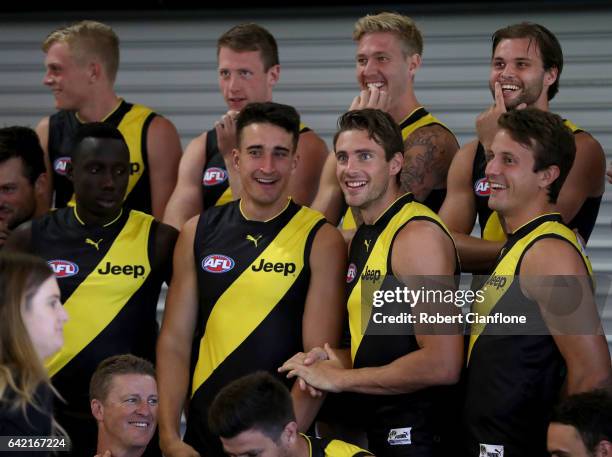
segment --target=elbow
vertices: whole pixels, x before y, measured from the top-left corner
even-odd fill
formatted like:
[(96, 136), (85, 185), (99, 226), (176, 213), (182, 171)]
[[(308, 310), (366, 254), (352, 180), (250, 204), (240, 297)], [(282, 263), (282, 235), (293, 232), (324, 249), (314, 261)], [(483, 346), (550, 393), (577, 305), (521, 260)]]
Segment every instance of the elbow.
[(449, 360), (442, 360), (440, 364), (436, 367), (435, 372), (435, 385), (453, 385), (458, 383), (460, 379), (462, 368), (462, 361), (460, 357), (455, 358), (457, 359)]

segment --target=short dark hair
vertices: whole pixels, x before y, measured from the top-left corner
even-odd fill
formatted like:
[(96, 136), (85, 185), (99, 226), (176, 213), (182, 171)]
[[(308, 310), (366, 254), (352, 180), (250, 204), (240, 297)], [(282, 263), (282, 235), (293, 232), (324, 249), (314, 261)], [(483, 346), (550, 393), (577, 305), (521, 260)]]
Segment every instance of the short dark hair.
[(86, 123), (79, 126), (76, 131), (73, 138), (74, 142), (74, 150), (72, 154), (72, 163), (74, 164), (75, 160), (79, 155), (74, 153), (74, 151), (78, 151), (81, 144), (86, 138), (103, 139), (113, 139), (121, 141), (129, 154), (129, 149), (121, 132), (115, 127), (109, 124), (102, 122), (93, 122), (91, 123)]
[(275, 39), (269, 31), (260, 25), (253, 23), (245, 23), (234, 26), (227, 31), (217, 40), (217, 57), (222, 47), (226, 47), (236, 52), (260, 51), (263, 65), (266, 72), (273, 66), (279, 64), (278, 47)]
[(295, 420), (291, 396), (287, 388), (282, 383), (267, 372), (260, 371), (235, 380), (223, 388), (214, 399), (209, 411), (209, 426), (213, 434), (225, 438), (232, 438), (245, 431), (254, 429), (259, 431), (274, 441), (278, 440), (286, 425)]
[(590, 453), (594, 453), (597, 445), (604, 440), (612, 442), (612, 392), (608, 389), (599, 389), (588, 392), (573, 395), (566, 398), (557, 406), (552, 415), (551, 422), (572, 426), (577, 430), (580, 435), (585, 446)]
[(385, 157), (387, 161), (391, 160), (395, 153), (399, 152), (403, 154), (404, 147), (401, 130), (398, 125), (388, 113), (380, 110), (367, 108), (367, 109), (349, 111), (340, 116), (337, 123), (338, 129), (333, 139), (334, 150), (340, 134), (346, 131), (355, 130), (367, 131), (369, 137), (382, 147), (385, 152)]
[(554, 165), (558, 166), (560, 172), (558, 178), (548, 186), (548, 199), (550, 203), (556, 203), (561, 188), (573, 165), (576, 149), (574, 135), (566, 125), (561, 117), (555, 114), (534, 108), (529, 108), (522, 110), (515, 110), (502, 114), (498, 120), (499, 127), (507, 131), (513, 140), (528, 148), (533, 150), (534, 158), (534, 173)]
[(109, 357), (102, 361), (97, 367), (90, 381), (89, 392), (90, 401), (94, 399), (105, 401), (109, 392), (114, 376), (132, 374), (146, 375), (155, 378), (155, 371), (151, 362), (131, 354), (124, 354)]
[(529, 38), (531, 42), (535, 41), (542, 59), (544, 69), (548, 71), (552, 68), (556, 68), (558, 72), (556, 80), (548, 89), (547, 97), (549, 101), (556, 95), (559, 89), (559, 82), (563, 66), (563, 54), (561, 46), (555, 35), (545, 27), (539, 24), (528, 22), (521, 22), (521, 23), (508, 26), (498, 30), (492, 35), (492, 56), (497, 46), (501, 40), (508, 39)]
[(293, 152), (295, 152), (299, 138), (300, 122), (300, 117), (296, 110), (292, 106), (271, 102), (266, 102), (262, 103), (251, 103), (241, 110), (236, 120), (236, 132), (238, 145), (240, 143), (242, 130), (250, 124), (259, 123), (265, 123), (277, 126), (292, 134), (293, 140)]
[(23, 173), (25, 178), (33, 185), (41, 174), (45, 172), (44, 154), (37, 135), (31, 128), (19, 126), (12, 126), (10, 127), (0, 128), (0, 164), (14, 158), (20, 158), (22, 162)]

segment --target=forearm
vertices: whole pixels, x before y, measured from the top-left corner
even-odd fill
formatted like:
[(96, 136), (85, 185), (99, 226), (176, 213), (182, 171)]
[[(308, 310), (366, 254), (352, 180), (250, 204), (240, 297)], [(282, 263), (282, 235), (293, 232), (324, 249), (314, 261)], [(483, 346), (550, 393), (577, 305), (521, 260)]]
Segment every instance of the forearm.
[[(458, 381), (461, 363), (460, 353), (454, 355), (450, 354), (441, 355), (432, 351), (422, 348), (395, 360), (389, 364), (378, 367), (368, 367), (356, 369), (344, 370), (340, 372), (338, 381), (340, 390), (375, 395), (392, 395), (409, 393), (433, 386), (453, 384)], [(461, 344), (461, 337), (452, 337), (458, 339), (458, 344)]]
[(462, 271), (485, 271), (490, 269), (495, 263), (504, 244), (503, 242), (495, 242), (486, 240), (461, 233), (455, 232), (451, 232), (460, 258)]
[(187, 390), (189, 383), (189, 351), (185, 351), (171, 344), (167, 344), (160, 338), (157, 357), (157, 378), (159, 391), (164, 393), (160, 397), (158, 418), (160, 441), (162, 449), (174, 441), (180, 440), (180, 419), (187, 394)]
[(324, 396), (312, 397), (307, 390), (303, 391), (299, 388), (297, 380), (293, 386), (291, 393), (294, 409), (299, 430), (305, 434), (312, 424), (324, 400)]

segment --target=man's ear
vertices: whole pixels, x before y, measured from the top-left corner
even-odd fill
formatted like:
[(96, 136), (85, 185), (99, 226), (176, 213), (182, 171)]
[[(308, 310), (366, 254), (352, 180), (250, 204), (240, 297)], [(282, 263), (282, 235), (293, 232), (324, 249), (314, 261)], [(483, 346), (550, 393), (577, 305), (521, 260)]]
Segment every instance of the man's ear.
[(420, 67), (422, 62), (422, 59), (420, 54), (415, 53), (411, 56), (407, 57), (409, 69), (409, 75), (411, 80), (414, 80), (415, 75), (417, 71)]
[(286, 425), (281, 434), (281, 440), (285, 443), (291, 446), (295, 445), (295, 444), (299, 438), (299, 434), (297, 424), (295, 421), (291, 421)]
[(239, 159), (240, 151), (237, 149), (233, 149), (232, 152), (232, 161), (233, 165), (236, 170), (239, 170)]
[(538, 173), (540, 177), (541, 186), (545, 188), (554, 182), (560, 175), (560, 171), (559, 167), (555, 165), (551, 165), (545, 169), (539, 171)]
[(91, 410), (92, 414), (97, 421), (99, 422), (103, 422), (104, 416), (104, 408), (102, 404), (99, 400), (95, 399), (93, 399), (90, 403)]
[(595, 450), (595, 454), (594, 452), (595, 457), (612, 457), (612, 442), (611, 442), (607, 440), (602, 440), (596, 445)]
[(278, 82), (280, 78), (280, 65), (276, 64), (278, 65), (274, 65), (268, 69), (267, 74), (268, 85), (273, 88)]
[(400, 173), (401, 173), (404, 161), (404, 159), (403, 152), (396, 152), (392, 157), (389, 162), (390, 164), (390, 171), (391, 175), (396, 175)]

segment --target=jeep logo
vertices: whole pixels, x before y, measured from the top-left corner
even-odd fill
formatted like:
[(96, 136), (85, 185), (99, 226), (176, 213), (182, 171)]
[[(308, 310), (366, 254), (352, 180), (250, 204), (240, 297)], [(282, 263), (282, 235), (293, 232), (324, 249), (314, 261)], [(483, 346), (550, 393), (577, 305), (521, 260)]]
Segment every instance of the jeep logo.
[(211, 167), (206, 170), (203, 177), (202, 184), (205, 186), (214, 186), (222, 183), (227, 180), (227, 173), (224, 169), (216, 167)]
[(474, 186), (474, 190), (477, 196), (486, 197), (490, 195), (490, 184), (487, 178), (486, 177), (480, 179), (476, 182)]
[(227, 256), (219, 254), (211, 254), (203, 259), (201, 265), (203, 270), (212, 273), (224, 273), (230, 271), (234, 267), (235, 263), (233, 259)]
[(251, 267), (253, 271), (258, 272), (258, 271), (282, 273), (286, 276), (295, 272), (296, 268), (296, 264), (289, 262), (285, 263), (281, 262), (274, 263), (270, 262), (266, 262), (262, 257), (258, 266), (254, 265)]
[(375, 282), (379, 280), (381, 276), (381, 271), (379, 270), (370, 270), (366, 265), (365, 271), (362, 273), (361, 278), (364, 281), (371, 281)]
[(494, 287), (498, 290), (503, 288), (506, 285), (507, 279), (505, 276), (501, 276), (493, 275), (487, 280), (486, 285)]
[(109, 262), (106, 262), (104, 269), (100, 268), (97, 270), (99, 274), (104, 275), (121, 275), (132, 276), (135, 278), (137, 278), (145, 275), (145, 267), (142, 265), (113, 265)]
[(78, 264), (69, 261), (63, 260), (51, 260), (47, 262), (53, 271), (57, 278), (64, 278), (73, 276), (77, 274), (79, 270)]

